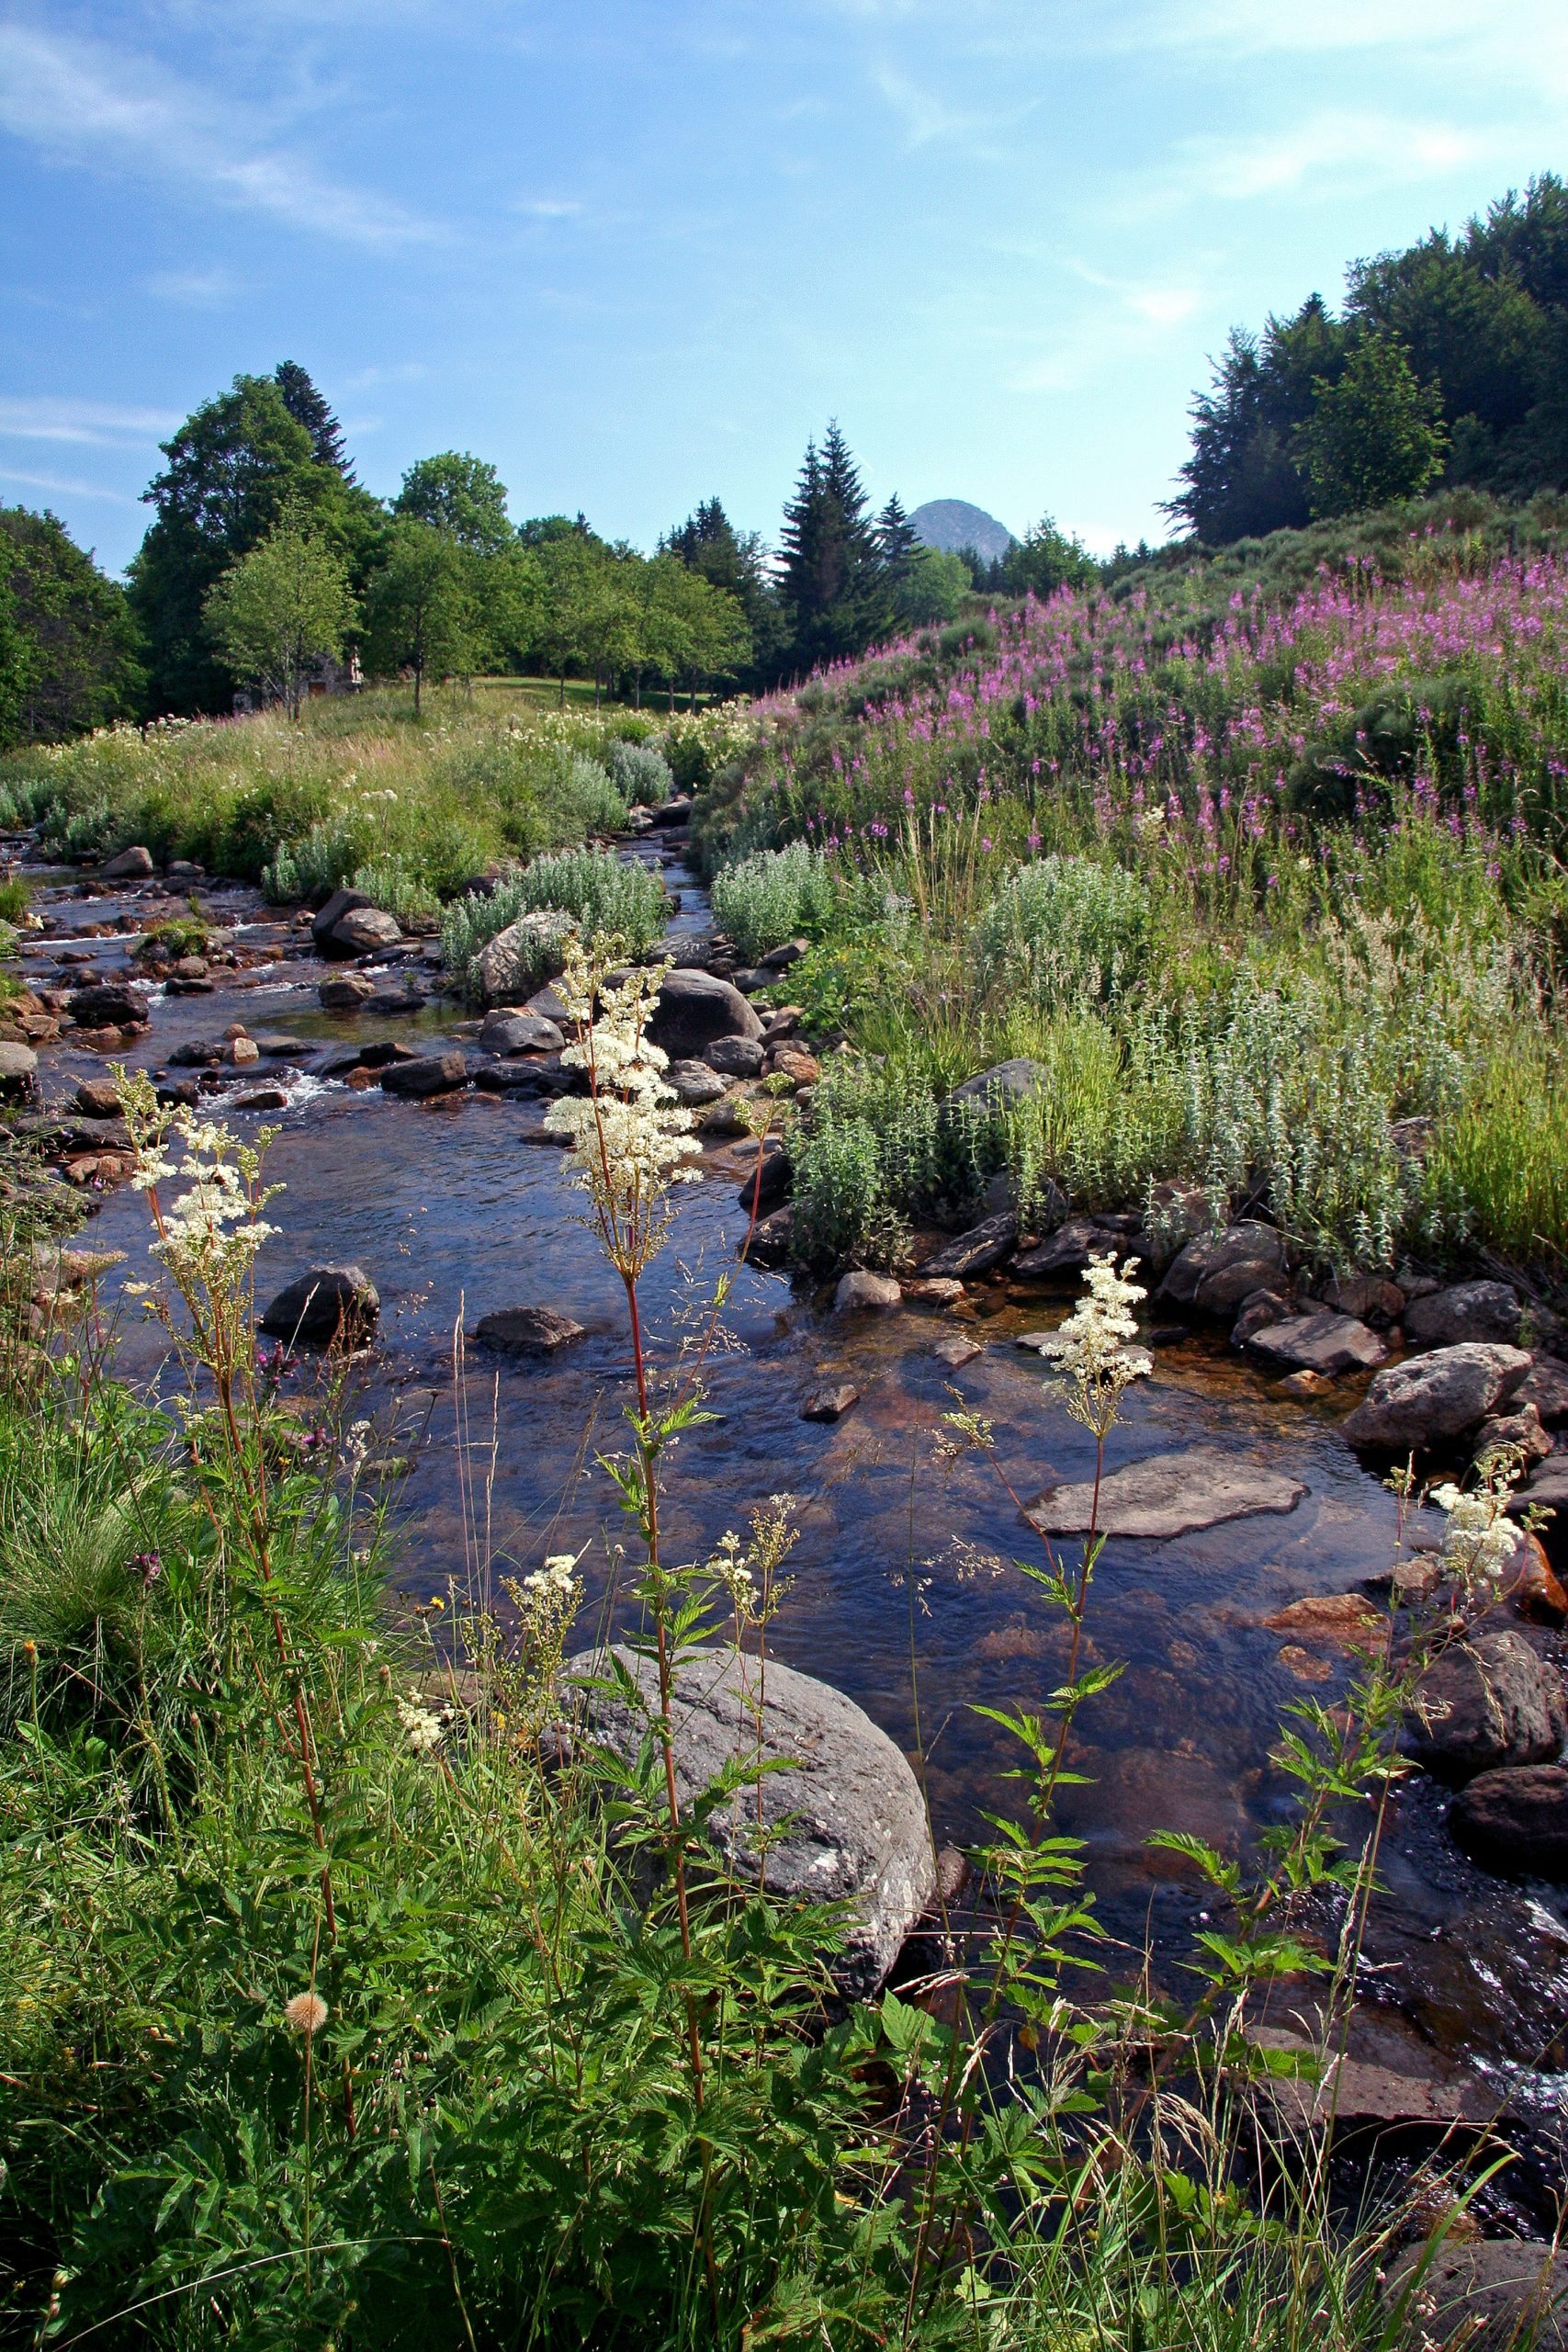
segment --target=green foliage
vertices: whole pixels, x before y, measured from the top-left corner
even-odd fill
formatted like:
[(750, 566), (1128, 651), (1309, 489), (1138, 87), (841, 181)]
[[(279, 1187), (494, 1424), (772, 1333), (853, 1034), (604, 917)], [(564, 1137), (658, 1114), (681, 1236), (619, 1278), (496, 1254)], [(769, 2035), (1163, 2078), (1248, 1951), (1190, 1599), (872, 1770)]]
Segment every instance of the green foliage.
[(514, 534), (506, 511), (506, 491), (493, 465), (465, 453), (448, 452), (418, 461), (405, 471), (393, 508), (394, 514), (437, 530), (466, 551), (483, 556), (495, 554), (513, 543)]
[(1043, 1010), (1116, 997), (1140, 981), (1152, 934), (1151, 909), (1146, 886), (1122, 866), (1099, 865), (1086, 858), (1053, 855), (1021, 868), (1004, 882), (974, 930), (972, 944), (983, 987), (1010, 995), (1016, 992)]
[(1351, 514), (1421, 494), (1440, 475), (1446, 437), (1438, 387), (1420, 385), (1403, 349), (1390, 337), (1369, 334), (1356, 341), (1337, 380), (1318, 379), (1312, 416), (1302, 435), (1303, 463), (1311, 487), (1314, 517)]
[[(577, 922), (590, 950), (616, 940), (628, 956), (641, 956), (661, 933), (665, 918), (663, 883), (647, 866), (600, 849), (584, 849), (539, 857), (519, 872), (503, 876), (489, 895), (465, 897), (447, 909), (441, 930), (446, 965), (475, 995), (481, 993), (474, 970), (475, 960), (487, 944), (523, 915), (551, 910), (569, 914)], [(540, 983), (560, 967), (541, 950), (535, 970), (519, 969), (519, 982)]]
[(803, 932), (813, 933), (828, 920), (835, 896), (835, 880), (829, 863), (799, 841), (780, 851), (761, 851), (721, 867), (712, 882), (712, 903), (718, 928), (733, 939), (741, 956), (750, 962)]
[(202, 615), (231, 673), (283, 704), (291, 718), (297, 718), (313, 666), (323, 658), (337, 659), (355, 614), (345, 566), (320, 535), (308, 529), (300, 514), (289, 511), (265, 537), (237, 560), (211, 588), (204, 603)]
[(471, 566), (458, 539), (430, 523), (406, 516), (393, 526), (384, 561), (371, 577), (367, 600), (367, 658), (373, 672), (381, 675), (407, 667), (413, 676), (415, 717), (421, 713), (425, 678), (471, 671), (475, 667), (479, 618)]
[(109, 721), (136, 704), (141, 685), (132, 624), (124, 591), (102, 573), (91, 557), (77, 548), (55, 515), (16, 507), (0, 509), (0, 581), (6, 591), (6, 610), (0, 617), (0, 749), (14, 741), (57, 741)]

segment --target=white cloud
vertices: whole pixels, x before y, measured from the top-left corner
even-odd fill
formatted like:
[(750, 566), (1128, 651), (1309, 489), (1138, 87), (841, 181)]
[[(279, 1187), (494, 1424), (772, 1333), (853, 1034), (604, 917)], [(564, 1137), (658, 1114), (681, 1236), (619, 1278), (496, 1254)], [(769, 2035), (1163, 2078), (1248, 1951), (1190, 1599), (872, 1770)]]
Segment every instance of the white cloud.
[(141, 502), (128, 494), (79, 480), (0, 467), (0, 481), (17, 483), (59, 495), (87, 499), (130, 507), (136, 507)]
[(238, 108), (143, 62), (96, 43), (47, 32), (14, 18), (0, 23), (0, 128), (54, 156), (178, 182), (237, 209), (252, 210), (338, 241), (372, 246), (398, 245), (431, 237), (433, 229), (388, 199), (318, 175), (305, 159), (270, 144), (265, 126)]
[(1239, 54), (1262, 51), (1323, 52), (1397, 45), (1407, 55), (1453, 44), (1560, 32), (1562, 20), (1558, 0), (1167, 0), (1148, 18), (1147, 32), (1172, 46), (1212, 41)]
[(564, 220), (581, 215), (585, 208), (579, 199), (544, 197), (516, 199), (513, 209), (521, 214), (542, 220)]
[(1035, 111), (1040, 100), (1032, 98), (1021, 105), (999, 108), (994, 104), (980, 107), (960, 107), (886, 62), (873, 67), (871, 76), (874, 87), (903, 126), (908, 144), (913, 149), (935, 143), (955, 145), (984, 155), (996, 153), (998, 134), (1011, 130)]
[(154, 273), (144, 281), (147, 291), (157, 299), (187, 308), (218, 308), (233, 299), (241, 288), (231, 272), (220, 266), (209, 270), (168, 271)]
[(1229, 199), (1244, 199), (1294, 191), (1327, 176), (1339, 190), (1347, 169), (1355, 171), (1359, 186), (1368, 187), (1435, 178), (1483, 158), (1494, 141), (1488, 136), (1442, 121), (1411, 121), (1381, 115), (1326, 108), (1281, 130), (1231, 138), (1188, 139), (1179, 146), (1179, 176), (1185, 191)]
[(0, 436), (65, 443), (147, 446), (174, 431), (181, 421), (177, 413), (45, 397), (29, 399), (0, 397)]

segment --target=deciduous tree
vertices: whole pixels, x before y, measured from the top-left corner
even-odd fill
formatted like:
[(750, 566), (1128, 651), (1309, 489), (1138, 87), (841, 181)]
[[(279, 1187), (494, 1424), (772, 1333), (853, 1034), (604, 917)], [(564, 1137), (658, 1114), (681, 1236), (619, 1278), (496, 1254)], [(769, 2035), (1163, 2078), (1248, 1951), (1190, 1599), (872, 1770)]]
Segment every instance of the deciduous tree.
[(283, 702), (291, 718), (297, 718), (310, 669), (321, 657), (339, 658), (355, 614), (345, 565), (300, 511), (290, 511), (265, 538), (237, 560), (208, 593), (203, 615), (223, 660), (233, 674)]

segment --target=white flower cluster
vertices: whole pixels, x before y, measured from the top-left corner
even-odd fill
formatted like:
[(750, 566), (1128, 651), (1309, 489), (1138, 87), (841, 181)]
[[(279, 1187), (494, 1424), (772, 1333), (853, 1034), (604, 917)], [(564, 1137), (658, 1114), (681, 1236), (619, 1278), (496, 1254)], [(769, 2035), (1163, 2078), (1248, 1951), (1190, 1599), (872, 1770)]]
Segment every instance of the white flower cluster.
[(640, 1272), (661, 1234), (658, 1208), (671, 1184), (697, 1180), (697, 1171), (681, 1164), (701, 1148), (691, 1133), (692, 1120), (662, 1077), (668, 1058), (645, 1033), (666, 966), (639, 968), (614, 984), (595, 968), (578, 939), (566, 942), (566, 969), (557, 987), (580, 1034), (562, 1054), (562, 1063), (588, 1072), (592, 1091), (589, 1098), (567, 1098), (550, 1106), (546, 1125), (569, 1137), (579, 1170), (578, 1182), (591, 1194), (623, 1272)]
[(430, 1753), (440, 1744), (445, 1735), (446, 1724), (440, 1715), (414, 1699), (397, 1701), (398, 1718), (409, 1747), (416, 1754)]
[(522, 1589), (536, 1596), (541, 1605), (564, 1605), (574, 1601), (580, 1588), (575, 1574), (578, 1555), (564, 1555), (547, 1556), (542, 1568), (528, 1575), (522, 1582)]
[(255, 1201), (242, 1169), (229, 1157), (234, 1140), (222, 1125), (198, 1122), (187, 1114), (177, 1118), (172, 1130), (185, 1146), (185, 1156), (176, 1162), (169, 1159), (159, 1143), (142, 1147), (132, 1181), (136, 1188), (151, 1192), (168, 1178), (185, 1179), (189, 1188), (159, 1210), (159, 1236), (151, 1250), (177, 1273), (197, 1274), (209, 1281), (220, 1264), (232, 1271), (254, 1258), (265, 1241), (277, 1230), (255, 1216)]
[(1039, 1343), (1040, 1354), (1055, 1363), (1070, 1386), (1068, 1411), (1100, 1436), (1110, 1429), (1122, 1391), (1133, 1381), (1152, 1373), (1152, 1360), (1144, 1350), (1128, 1346), (1138, 1331), (1132, 1307), (1146, 1296), (1146, 1289), (1128, 1279), (1140, 1261), (1129, 1258), (1125, 1274), (1118, 1272), (1114, 1253), (1092, 1256), (1085, 1273), (1087, 1295), (1055, 1333)]
[(1515, 1474), (1506, 1462), (1485, 1470), (1475, 1490), (1467, 1494), (1450, 1481), (1432, 1489), (1429, 1499), (1446, 1513), (1448, 1521), (1438, 1555), (1445, 1567), (1460, 1583), (1468, 1587), (1497, 1586), (1515, 1558), (1523, 1540), (1522, 1530), (1508, 1518), (1506, 1509)]

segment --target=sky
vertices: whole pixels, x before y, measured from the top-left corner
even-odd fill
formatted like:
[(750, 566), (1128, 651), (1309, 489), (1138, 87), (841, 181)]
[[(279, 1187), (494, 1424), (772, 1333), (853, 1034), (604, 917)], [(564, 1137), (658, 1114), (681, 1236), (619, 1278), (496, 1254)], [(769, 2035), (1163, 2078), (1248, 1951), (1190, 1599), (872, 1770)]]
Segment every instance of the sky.
[(1534, 173), (1568, 168), (1568, 8), (1562, 0), (67, 0), (0, 4), (0, 501), (51, 507), (114, 570), (136, 551), (161, 438), (237, 372), (301, 361), (341, 414), (361, 480), (386, 495), (417, 458), (455, 447), (497, 464), (515, 516), (583, 509), (597, 530), (647, 547), (707, 494), (771, 539), (807, 437), (837, 416), (875, 500), (966, 497), (1021, 532), (1047, 511), (1095, 548), (1163, 536), (1191, 400), (1231, 327), (1342, 289), (1346, 263), (1462, 220)]

